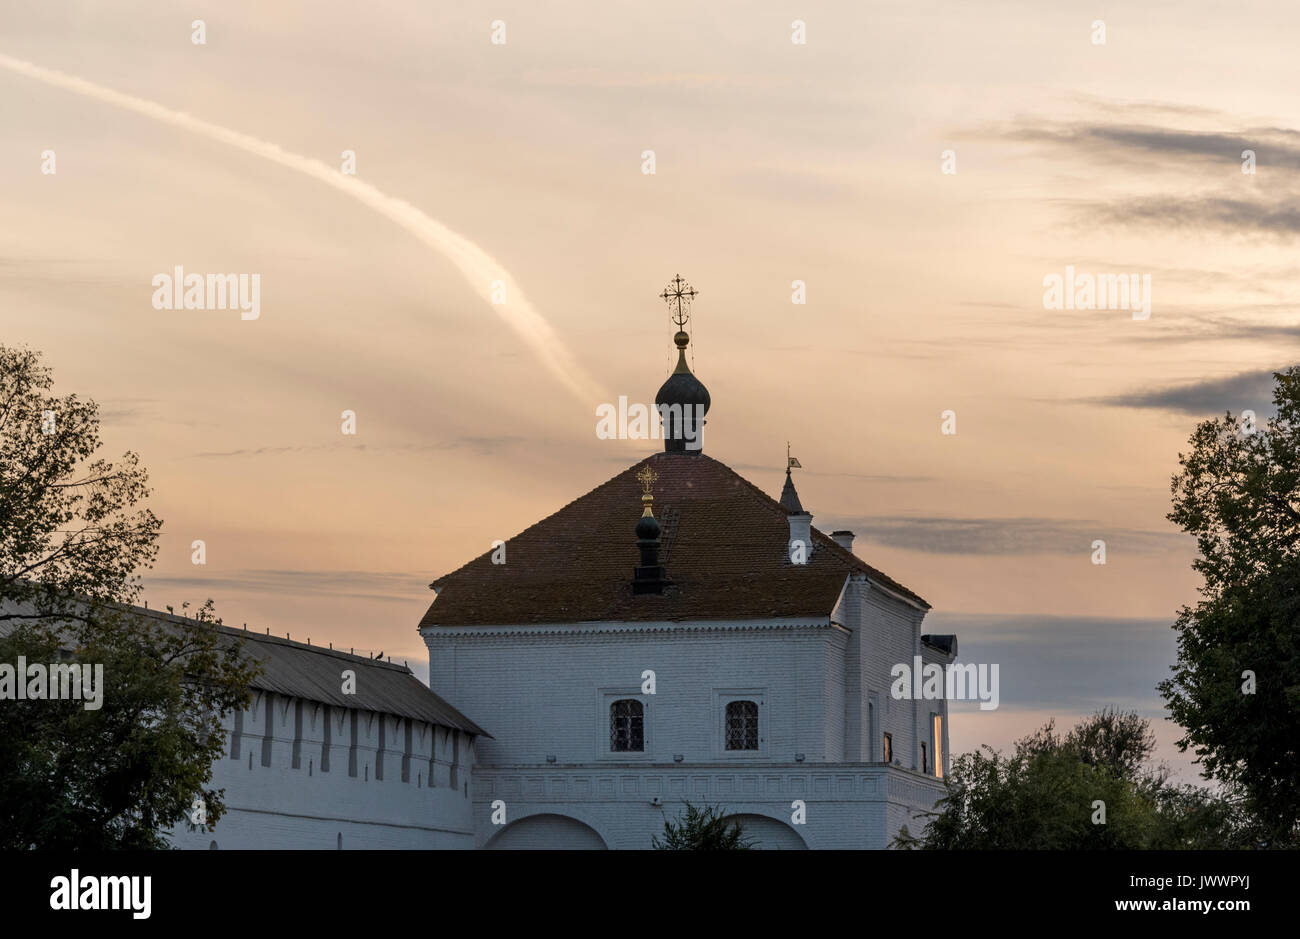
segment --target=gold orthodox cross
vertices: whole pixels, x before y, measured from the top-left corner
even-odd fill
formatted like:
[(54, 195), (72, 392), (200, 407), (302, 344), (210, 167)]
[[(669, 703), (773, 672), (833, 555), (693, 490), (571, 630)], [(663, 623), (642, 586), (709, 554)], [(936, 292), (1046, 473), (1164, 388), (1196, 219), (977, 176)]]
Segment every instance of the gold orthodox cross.
[(653, 482), (657, 481), (658, 476), (647, 464), (635, 477), (641, 482), (644, 495), (652, 495)]
[(698, 292), (677, 274), (661, 295), (670, 308), (670, 315), (681, 331), (689, 318), (689, 310), (691, 302)]

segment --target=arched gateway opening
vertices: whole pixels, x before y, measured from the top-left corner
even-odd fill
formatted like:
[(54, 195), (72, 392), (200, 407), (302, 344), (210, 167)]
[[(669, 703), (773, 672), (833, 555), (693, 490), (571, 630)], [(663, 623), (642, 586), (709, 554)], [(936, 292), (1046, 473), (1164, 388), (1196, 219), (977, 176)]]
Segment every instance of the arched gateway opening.
[(599, 834), (589, 826), (571, 817), (554, 814), (541, 814), (529, 816), (508, 824), (487, 843), (486, 848), (490, 850), (606, 850), (607, 846)]
[(741, 826), (746, 837), (752, 840), (755, 848), (774, 850), (807, 850), (807, 845), (795, 829), (782, 821), (765, 816), (754, 814), (735, 814), (726, 817), (727, 822), (737, 821)]

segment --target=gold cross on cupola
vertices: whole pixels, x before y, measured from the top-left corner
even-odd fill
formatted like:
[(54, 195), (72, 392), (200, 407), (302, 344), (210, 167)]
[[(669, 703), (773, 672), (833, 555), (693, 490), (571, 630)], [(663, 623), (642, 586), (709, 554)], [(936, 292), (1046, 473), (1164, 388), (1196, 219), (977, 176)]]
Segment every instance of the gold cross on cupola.
[(653, 516), (652, 506), (653, 502), (653, 487), (658, 478), (658, 474), (647, 465), (636, 474), (636, 478), (641, 482), (643, 491), (642, 497), (643, 509), (643, 516)]
[(678, 325), (679, 330), (683, 330), (690, 316), (690, 304), (698, 292), (677, 274), (660, 296), (668, 304), (673, 321)]

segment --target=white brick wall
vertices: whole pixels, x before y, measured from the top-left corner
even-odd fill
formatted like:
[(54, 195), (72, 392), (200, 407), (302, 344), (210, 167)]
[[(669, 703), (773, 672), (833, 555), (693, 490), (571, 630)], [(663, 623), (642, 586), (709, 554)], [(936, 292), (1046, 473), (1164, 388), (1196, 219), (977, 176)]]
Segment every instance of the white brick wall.
[[(224, 788), (227, 810), (212, 833), (191, 830), (183, 823), (172, 830), (173, 843), (182, 848), (207, 849), (214, 840), (220, 848), (292, 848), (337, 849), (341, 833), (343, 848), (468, 848), (474, 846), (469, 738), (447, 728), (412, 721), (409, 781), (403, 782), (402, 771), (408, 719), (368, 712), (330, 708), (329, 770), (322, 769), (326, 709), (322, 704), (258, 691), (238, 722), (232, 714), (224, 722), (230, 735), (225, 755), (214, 762), (211, 787)], [(356, 776), (349, 776), (353, 715), (357, 715)], [(267, 707), (271, 710), (270, 766), (263, 765)], [(297, 737), (297, 708), (302, 705), (302, 737)], [(384, 725), (384, 751), (379, 752), (380, 722)], [(292, 766), (296, 738), (298, 742), (299, 767)], [(244, 729), (236, 741), (233, 729), (239, 723)], [(453, 769), (457, 778), (455, 790), (450, 786)], [(459, 749), (459, 767), (452, 762)], [(430, 757), (434, 767), (430, 786)]]
[(919, 766), (916, 742), (915, 720), (919, 709), (914, 701), (893, 699), (890, 690), (893, 680), (889, 671), (897, 663), (907, 663), (910, 669), (915, 654), (919, 651), (919, 614), (897, 600), (873, 588), (868, 591), (865, 599), (861, 667), (865, 694), (877, 692), (882, 705), (881, 733), (891, 732), (894, 760), (908, 769)]
[[(844, 639), (828, 623), (710, 628), (697, 624), (615, 624), (615, 629), (533, 627), (511, 631), (424, 629), (430, 653), (430, 686), (485, 727), (495, 739), (480, 741), (479, 761), (491, 764), (542, 764), (550, 754), (560, 763), (584, 763), (608, 759), (608, 714), (601, 690), (622, 691), (646, 704), (647, 748), (643, 760), (670, 762), (676, 753), (693, 762), (717, 760), (752, 761), (753, 757), (722, 751), (714, 692), (729, 689), (762, 691), (761, 731), (766, 759), (788, 762), (801, 752), (809, 762), (827, 760), (827, 701), (842, 713), (837, 691), (827, 690), (828, 658), (835, 670)], [(643, 671), (655, 671), (656, 695), (640, 695)]]

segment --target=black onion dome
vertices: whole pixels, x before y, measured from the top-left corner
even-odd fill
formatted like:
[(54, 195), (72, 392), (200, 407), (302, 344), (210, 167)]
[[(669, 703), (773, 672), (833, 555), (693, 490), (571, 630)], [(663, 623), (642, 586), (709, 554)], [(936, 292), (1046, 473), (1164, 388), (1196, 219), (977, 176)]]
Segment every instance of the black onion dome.
[(702, 424), (702, 416), (708, 411), (711, 401), (707, 388), (694, 376), (686, 362), (685, 349), (690, 340), (688, 334), (680, 331), (673, 337), (679, 351), (679, 360), (676, 368), (659, 390), (654, 401), (661, 414), (666, 404), (671, 409), (664, 419), (665, 450), (671, 452), (700, 453), (702, 427), (696, 425), (697, 420)]
[(656, 540), (660, 537), (661, 531), (661, 527), (653, 515), (643, 515), (638, 521), (636, 525), (635, 532), (638, 539), (646, 541)]
[(661, 387), (655, 399), (656, 405), (668, 404), (695, 405), (703, 405), (703, 409), (706, 414), (712, 400), (707, 389), (690, 371), (673, 373)]

